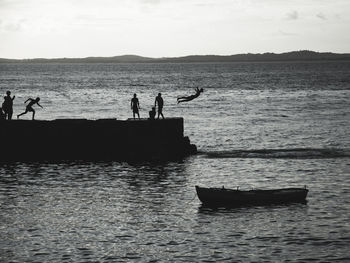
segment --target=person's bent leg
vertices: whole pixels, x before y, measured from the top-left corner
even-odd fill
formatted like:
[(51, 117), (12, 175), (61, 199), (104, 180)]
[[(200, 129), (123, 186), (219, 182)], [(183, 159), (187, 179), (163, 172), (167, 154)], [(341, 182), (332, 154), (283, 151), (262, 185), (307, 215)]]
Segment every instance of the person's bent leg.
[(28, 111), (26, 109), (26, 111), (18, 115), (17, 114), (17, 119), (21, 116), (27, 113)]

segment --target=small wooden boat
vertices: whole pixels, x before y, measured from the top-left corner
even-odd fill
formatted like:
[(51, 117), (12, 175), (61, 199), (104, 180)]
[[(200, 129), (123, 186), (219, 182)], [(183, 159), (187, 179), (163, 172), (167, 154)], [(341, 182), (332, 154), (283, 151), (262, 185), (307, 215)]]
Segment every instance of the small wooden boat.
[(305, 200), (309, 189), (303, 188), (288, 188), (265, 190), (241, 190), (237, 189), (215, 188), (207, 188), (196, 186), (195, 185), (197, 194), (199, 199), (204, 205), (217, 206), (230, 206), (253, 205), (257, 205), (274, 204), (296, 202), (306, 202)]

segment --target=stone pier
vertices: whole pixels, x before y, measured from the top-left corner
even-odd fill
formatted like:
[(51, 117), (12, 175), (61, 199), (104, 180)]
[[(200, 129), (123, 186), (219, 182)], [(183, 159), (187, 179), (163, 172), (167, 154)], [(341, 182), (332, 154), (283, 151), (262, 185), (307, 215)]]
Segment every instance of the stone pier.
[(1, 146), (1, 161), (24, 161), (79, 160), (96, 161), (101, 160), (132, 161), (177, 160), (197, 152), (196, 146), (190, 143), (189, 137), (184, 137), (184, 123), (183, 118), (168, 118), (170, 119), (154, 120), (143, 119), (139, 120), (127, 120), (105, 119), (94, 120), (80, 119), (60, 119), (49, 121), (37, 120), (33, 121), (29, 120), (23, 120), (1, 121), (0, 126)]

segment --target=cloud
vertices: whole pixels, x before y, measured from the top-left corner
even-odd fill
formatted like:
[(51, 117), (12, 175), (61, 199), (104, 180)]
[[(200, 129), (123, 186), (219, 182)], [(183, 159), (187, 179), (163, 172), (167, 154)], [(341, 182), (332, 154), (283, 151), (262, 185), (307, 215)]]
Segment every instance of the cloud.
[(0, 0), (0, 7), (4, 7), (10, 5), (11, 3), (7, 0)]
[(159, 4), (160, 2), (160, 0), (142, 0), (141, 2), (145, 4)]
[(268, 34), (269, 38), (271, 35), (271, 37), (276, 38), (276, 37), (279, 38), (283, 38), (299, 36), (299, 34), (298, 33), (294, 33), (292, 32), (279, 29), (280, 30), (275, 31), (270, 34)]
[(20, 31), (21, 29), (21, 24), (6, 24), (4, 28), (8, 31), (17, 32), (15, 31)]
[(0, 30), (3, 30), (9, 32), (16, 32), (22, 30), (23, 26), (26, 22), (25, 18), (20, 20), (4, 21), (0, 20)]
[(293, 11), (289, 13), (287, 13), (287, 19), (290, 20), (296, 20), (300, 17), (299, 16), (298, 12), (294, 10), (295, 11)]
[(323, 13), (319, 13), (315, 16), (318, 18), (322, 20), (327, 20), (327, 18)]
[(299, 34), (287, 32), (280, 30), (278, 31), (278, 35), (283, 36), (296, 36)]

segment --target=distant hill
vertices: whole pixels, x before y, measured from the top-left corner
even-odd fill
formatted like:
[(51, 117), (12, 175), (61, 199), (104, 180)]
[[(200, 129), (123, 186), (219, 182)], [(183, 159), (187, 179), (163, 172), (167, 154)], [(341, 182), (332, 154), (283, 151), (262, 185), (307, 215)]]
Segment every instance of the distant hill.
[(13, 62), (28, 63), (137, 63), (150, 62), (154, 60), (153, 58), (150, 58), (133, 55), (122, 55), (124, 56), (104, 57), (97, 57), (75, 58), (57, 58), (49, 59), (45, 58), (23, 59), (6, 59), (0, 58), (0, 63), (9, 63)]
[(226, 56), (212, 55), (196, 55), (179, 57), (152, 58), (133, 55), (128, 55), (109, 57), (97, 57), (75, 58), (63, 58), (47, 59), (43, 58), (27, 59), (10, 59), (0, 58), (0, 63), (195, 63), (218, 62), (253, 62), (286, 61), (308, 61), (343, 60), (350, 60), (350, 53), (341, 54), (328, 52), (321, 53), (312, 51), (304, 50), (302, 51), (295, 51), (277, 54), (273, 53), (251, 54), (251, 53)]
[(245, 54), (240, 54), (228, 56), (207, 55), (205, 56), (190, 56), (174, 58), (164, 58), (163, 61), (172, 62), (246, 62), (251, 61), (249, 62), (278, 61), (304, 61), (327, 60), (350, 60), (350, 54), (339, 54), (327, 52), (328, 53), (322, 53), (311, 51), (294, 51), (292, 52), (282, 53), (278, 54), (274, 53), (252, 54), (251, 53)]

